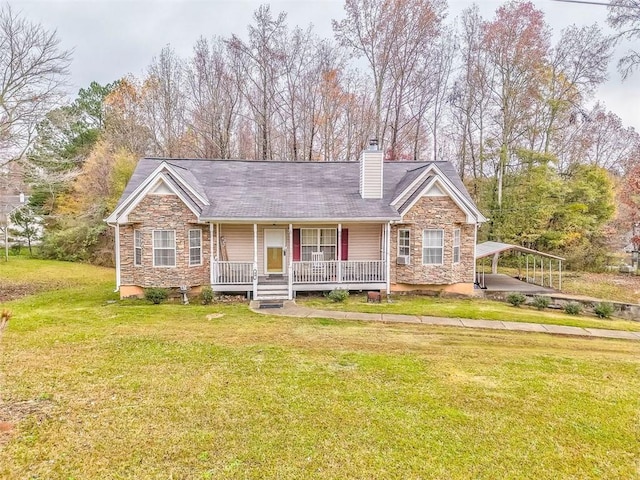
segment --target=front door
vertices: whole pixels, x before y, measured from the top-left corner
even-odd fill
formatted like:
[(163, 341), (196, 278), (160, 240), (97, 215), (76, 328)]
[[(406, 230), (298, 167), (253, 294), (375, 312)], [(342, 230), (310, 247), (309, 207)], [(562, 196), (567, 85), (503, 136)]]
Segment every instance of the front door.
[(268, 274), (283, 274), (284, 272), (285, 233), (285, 229), (265, 229), (264, 237), (265, 241), (265, 272)]

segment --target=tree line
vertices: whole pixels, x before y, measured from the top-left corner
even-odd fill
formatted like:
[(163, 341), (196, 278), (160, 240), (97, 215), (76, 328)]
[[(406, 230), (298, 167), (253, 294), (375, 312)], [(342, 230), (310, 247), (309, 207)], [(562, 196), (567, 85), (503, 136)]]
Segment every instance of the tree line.
[[(618, 195), (634, 186), (624, 182), (640, 159), (640, 136), (594, 98), (597, 87), (606, 81), (615, 42), (638, 35), (640, 9), (629, 8), (636, 0), (615, 0), (609, 11), (609, 23), (620, 32), (616, 37), (606, 36), (598, 25), (568, 27), (554, 37), (541, 11), (527, 1), (510, 1), (499, 7), (491, 18), (483, 18), (477, 5), (471, 5), (457, 19), (447, 20), (446, 0), (345, 0), (345, 18), (332, 22), (333, 38), (321, 38), (312, 27), (289, 27), (285, 13), (275, 13), (266, 4), (255, 11), (245, 35), (199, 38), (189, 56), (180, 57), (169, 45), (161, 50), (140, 78), (131, 75), (104, 86), (94, 83), (80, 91), (74, 103), (47, 110), (34, 125), (22, 167), (33, 189), (33, 203), (48, 222), (44, 250), (49, 256), (108, 262), (109, 240), (102, 219), (114, 205), (139, 156), (304, 161), (355, 161), (371, 136), (378, 138), (388, 160), (453, 161), (475, 200), (491, 221), (484, 227), (480, 237), (512, 242), (569, 255), (577, 266), (597, 260), (607, 251)], [(630, 51), (619, 63), (622, 75), (630, 76), (639, 63), (637, 52)], [(53, 49), (59, 56), (56, 80), (65, 76), (70, 54)], [(630, 216), (629, 210), (620, 208), (618, 214)]]

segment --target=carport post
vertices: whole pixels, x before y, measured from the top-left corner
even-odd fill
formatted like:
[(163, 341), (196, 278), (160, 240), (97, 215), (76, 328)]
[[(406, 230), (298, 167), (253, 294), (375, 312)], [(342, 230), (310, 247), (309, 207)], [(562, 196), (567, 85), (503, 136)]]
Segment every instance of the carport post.
[(559, 290), (562, 290), (562, 260), (559, 260)]
[(549, 259), (549, 287), (552, 288), (553, 288), (552, 274), (552, 259)]
[(534, 284), (536, 283), (536, 257), (534, 256), (532, 256), (533, 264), (533, 282), (530, 282)]
[(485, 277), (485, 263), (483, 258), (483, 262), (482, 279), (482, 287), (483, 289), (486, 288)]
[(527, 253), (526, 258), (526, 280), (528, 284), (529, 282), (529, 256)]

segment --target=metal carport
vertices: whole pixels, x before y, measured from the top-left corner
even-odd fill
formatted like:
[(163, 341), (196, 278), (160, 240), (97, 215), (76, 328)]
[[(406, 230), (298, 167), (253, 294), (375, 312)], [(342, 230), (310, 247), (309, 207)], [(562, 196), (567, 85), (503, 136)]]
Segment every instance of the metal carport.
[[(538, 275), (540, 276), (539, 285), (544, 287), (547, 280), (549, 288), (553, 288), (553, 267), (552, 263), (555, 259), (557, 263), (559, 275), (558, 280), (558, 289), (561, 290), (562, 286), (562, 263), (565, 258), (542, 252), (518, 245), (489, 241), (483, 243), (476, 245), (476, 261), (485, 258), (492, 257), (492, 266), (491, 270), (492, 274), (496, 274), (500, 254), (509, 251), (517, 251), (526, 254), (526, 275), (524, 280), (529, 283), (537, 284)], [(485, 266), (483, 261), (481, 273), (476, 267), (476, 283), (482, 288), (486, 288), (485, 279)], [(545, 259), (548, 259), (548, 278), (545, 278)]]

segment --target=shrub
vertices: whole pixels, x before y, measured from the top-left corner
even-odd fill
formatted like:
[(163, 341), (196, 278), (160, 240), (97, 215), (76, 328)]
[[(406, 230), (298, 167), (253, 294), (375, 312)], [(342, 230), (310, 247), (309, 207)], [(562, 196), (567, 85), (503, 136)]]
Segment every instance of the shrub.
[(519, 307), (521, 305), (526, 301), (526, 297), (522, 294), (513, 292), (515, 293), (510, 293), (506, 298), (507, 302), (511, 304), (515, 307)]
[(532, 302), (532, 305), (539, 310), (543, 310), (549, 307), (550, 303), (550, 298), (545, 296), (535, 296)]
[(206, 286), (204, 287), (203, 287), (200, 295), (202, 302), (204, 305), (208, 305), (212, 303), (214, 297), (214, 293), (211, 287), (207, 286)]
[(564, 310), (566, 314), (573, 315), (578, 315), (581, 313), (582, 309), (582, 305), (578, 303), (574, 302), (570, 302), (565, 305)]
[(334, 302), (338, 303), (343, 302), (349, 297), (349, 293), (348, 290), (340, 289), (333, 289), (327, 296), (328, 298)]
[(615, 310), (614, 306), (610, 303), (606, 302), (602, 302), (594, 307), (594, 312), (598, 317), (603, 318), (608, 318), (612, 316)]
[(146, 299), (154, 304), (159, 304), (168, 298), (168, 289), (162, 288), (152, 287), (154, 288), (149, 288), (145, 289), (144, 293), (145, 299)]

